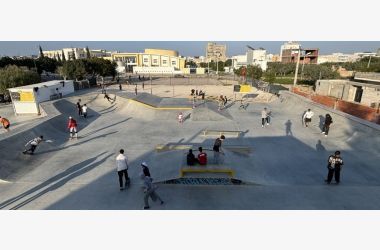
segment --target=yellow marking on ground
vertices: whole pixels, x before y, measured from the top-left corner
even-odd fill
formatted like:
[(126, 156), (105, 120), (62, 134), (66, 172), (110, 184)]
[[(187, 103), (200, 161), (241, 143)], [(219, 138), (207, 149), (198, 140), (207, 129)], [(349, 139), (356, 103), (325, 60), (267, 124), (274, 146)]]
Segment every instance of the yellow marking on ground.
[(231, 176), (232, 178), (235, 174), (235, 171), (231, 169), (213, 168), (209, 168), (206, 166), (204, 167), (197, 167), (181, 168), (180, 173), (180, 177), (184, 177), (185, 173), (225, 173)]

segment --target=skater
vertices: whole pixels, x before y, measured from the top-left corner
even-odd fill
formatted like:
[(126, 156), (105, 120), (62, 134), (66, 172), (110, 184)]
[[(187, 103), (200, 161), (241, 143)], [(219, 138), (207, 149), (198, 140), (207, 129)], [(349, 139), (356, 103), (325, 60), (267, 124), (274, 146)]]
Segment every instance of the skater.
[(145, 176), (151, 177), (150, 171), (148, 167), (148, 164), (146, 162), (142, 162), (141, 164), (143, 172)]
[(196, 161), (197, 161), (194, 154), (193, 153), (192, 149), (189, 149), (189, 151), (187, 155), (187, 165), (191, 166), (195, 165)]
[(81, 101), (81, 100), (80, 98), (76, 104), (78, 111), (78, 115), (81, 116), (83, 115), (82, 111), (82, 107), (80, 103)]
[(226, 107), (228, 101), (227, 96), (224, 96), (224, 107)]
[(268, 125), (269, 125), (269, 116), (267, 108), (266, 107), (262, 110), (261, 114), (262, 122), (262, 126), (263, 128), (265, 124)]
[(332, 117), (331, 118), (330, 114), (326, 114), (324, 123), (322, 131), (322, 134), (325, 134), (326, 137), (328, 135), (330, 126), (333, 122)]
[(84, 119), (85, 118), (87, 118), (87, 110), (88, 108), (85, 103), (82, 107), (82, 111)]
[(224, 97), (221, 95), (220, 94), (218, 101), (218, 110), (219, 112), (222, 108), (224, 104)]
[(334, 155), (329, 156), (328, 161), (328, 176), (326, 180), (324, 181), (328, 184), (330, 184), (333, 177), (334, 175), (335, 177), (336, 184), (340, 184), (340, 172), (342, 168), (343, 164), (343, 161), (340, 155), (341, 154), (340, 151), (336, 151), (334, 154)]
[(25, 143), (25, 147), (28, 147), (30, 144), (30, 148), (23, 151), (23, 154), (27, 154), (28, 153), (32, 155), (33, 155), (35, 150), (39, 144), (39, 142), (40, 144), (43, 140), (44, 142), (43, 137), (41, 134), (40, 136), (35, 138), (31, 140), (26, 144)]
[(221, 147), (222, 146), (222, 142), (225, 140), (225, 136), (223, 135), (221, 135), (221, 137), (216, 139), (214, 143), (213, 149), (214, 155), (214, 160), (215, 164), (219, 164), (220, 162), (220, 156), (221, 152), (223, 155), (224, 153)]
[(195, 93), (196, 96), (198, 96), (198, 90), (196, 90)]
[(142, 85), (143, 90), (144, 90), (145, 82), (143, 82)]
[(5, 118), (0, 116), (0, 122), (5, 130), (8, 132), (9, 132), (10, 123), (8, 119)]
[(112, 99), (108, 96), (109, 95), (105, 93), (104, 95), (104, 99), (105, 98), (110, 102), (112, 102)]
[[(123, 188), (128, 188), (130, 183), (130, 180), (128, 174), (128, 167), (129, 169), (128, 161), (127, 157), (124, 154), (124, 150), (122, 149), (120, 149), (119, 154), (116, 158), (116, 166), (119, 179), (120, 192), (121, 191), (125, 189)], [(125, 178), (125, 186), (123, 186), (123, 175)]]
[(201, 165), (207, 165), (207, 155), (204, 151), (203, 153), (203, 149), (204, 148), (200, 147), (198, 148), (199, 152), (198, 157), (197, 155), (198, 163)]
[(122, 86), (120, 82), (119, 85), (119, 90), (122, 91)]
[(139, 74), (138, 78), (140, 82), (141, 80), (141, 76)]
[(156, 192), (157, 187), (153, 185), (152, 180), (152, 178), (148, 176), (145, 176), (143, 172), (142, 174), (141, 172), (140, 177), (143, 181), (144, 197), (144, 205), (143, 209), (148, 209), (150, 208), (148, 199), (149, 199), (150, 196), (153, 201), (159, 200), (161, 205), (165, 202), (161, 199), (161, 198)]
[(309, 127), (308, 126), (312, 119), (310, 118), (312, 118), (314, 114), (311, 110), (312, 109), (308, 109), (305, 113), (303, 117), (303, 122), (304, 120), (305, 127)]
[(73, 133), (75, 133), (75, 138), (78, 138), (77, 129), (77, 123), (75, 119), (73, 119), (70, 115), (68, 123), (68, 128), (70, 132), (70, 139), (74, 138), (73, 137)]
[(183, 114), (181, 111), (178, 115), (178, 121), (181, 125), (183, 122)]
[(137, 97), (137, 83), (135, 86), (135, 94)]

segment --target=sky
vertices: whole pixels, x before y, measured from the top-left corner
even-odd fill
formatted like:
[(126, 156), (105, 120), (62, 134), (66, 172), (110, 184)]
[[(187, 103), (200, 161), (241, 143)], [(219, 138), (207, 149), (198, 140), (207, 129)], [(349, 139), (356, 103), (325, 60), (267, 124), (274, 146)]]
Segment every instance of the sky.
[[(84, 47), (88, 46), (91, 49), (105, 49), (110, 51), (131, 52), (142, 52), (146, 48), (170, 49), (177, 50), (183, 56), (204, 56), (206, 48), (207, 41), (0, 41), (0, 56), (20, 56), (37, 55), (39, 50), (38, 47), (40, 44), (43, 50), (52, 50), (64, 48), (79, 47)], [(303, 48), (319, 48), (321, 55), (329, 54), (337, 52), (345, 53), (364, 52), (377, 52), (377, 49), (380, 48), (380, 41), (298, 41)], [(219, 44), (227, 44), (227, 56), (232, 56), (246, 53), (246, 46), (248, 45), (254, 48), (265, 48), (268, 53), (279, 54), (281, 45), (286, 41), (213, 41)]]

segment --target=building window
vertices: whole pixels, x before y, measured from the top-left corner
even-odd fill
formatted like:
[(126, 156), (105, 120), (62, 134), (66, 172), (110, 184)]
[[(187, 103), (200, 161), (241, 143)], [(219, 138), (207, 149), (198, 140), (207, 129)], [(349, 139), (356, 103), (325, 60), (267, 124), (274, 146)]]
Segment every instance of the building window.
[(148, 58), (144, 58), (144, 63), (147, 63), (148, 62)]
[(176, 65), (176, 61), (172, 61), (172, 65)]
[(162, 62), (163, 64), (167, 64), (167, 60), (163, 60)]
[(153, 59), (153, 63), (156, 64), (158, 63), (158, 60), (157, 59)]

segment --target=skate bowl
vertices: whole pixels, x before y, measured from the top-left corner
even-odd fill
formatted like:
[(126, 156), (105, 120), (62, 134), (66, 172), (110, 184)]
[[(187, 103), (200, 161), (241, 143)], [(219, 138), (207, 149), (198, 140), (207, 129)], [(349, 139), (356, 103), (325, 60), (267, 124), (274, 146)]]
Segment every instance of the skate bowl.
[(218, 110), (218, 104), (215, 102), (211, 101), (207, 101), (205, 102), (197, 105), (195, 109), (192, 110), (191, 117), (190, 117), (192, 121), (230, 121), (233, 119), (232, 117), (227, 109)]

